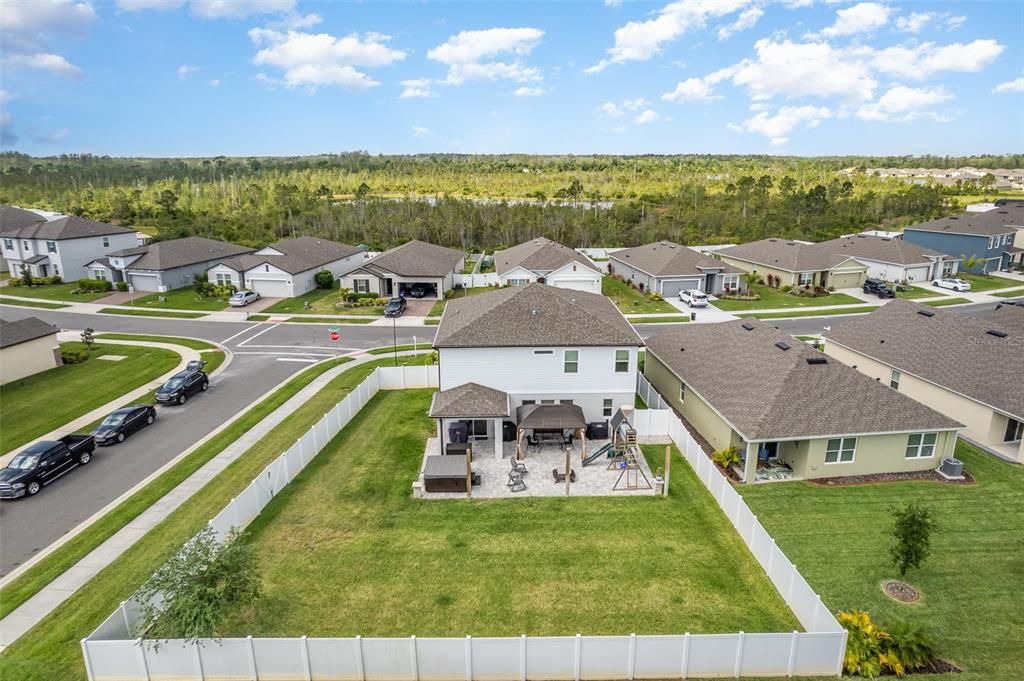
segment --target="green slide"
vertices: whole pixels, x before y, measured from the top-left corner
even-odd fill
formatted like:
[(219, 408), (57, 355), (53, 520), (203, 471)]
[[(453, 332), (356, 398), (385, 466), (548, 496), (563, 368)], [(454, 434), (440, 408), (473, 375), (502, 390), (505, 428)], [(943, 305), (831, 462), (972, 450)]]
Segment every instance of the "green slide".
[(611, 457), (613, 455), (614, 447), (613, 443), (609, 443), (591, 454), (583, 460), (582, 465), (585, 466), (592, 464), (604, 455)]

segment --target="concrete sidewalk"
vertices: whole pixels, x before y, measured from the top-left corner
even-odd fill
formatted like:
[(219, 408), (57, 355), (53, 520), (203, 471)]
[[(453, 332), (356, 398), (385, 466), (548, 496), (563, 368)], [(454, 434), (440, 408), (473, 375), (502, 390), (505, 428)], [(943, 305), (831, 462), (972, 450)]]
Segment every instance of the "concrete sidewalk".
[[(17, 640), (85, 585), (90, 579), (112, 563), (151, 530), (307, 402), (338, 375), (361, 364), (381, 357), (362, 353), (355, 359), (324, 372), (159, 500), (0, 621), (0, 652)], [(62, 538), (61, 543), (82, 532), (90, 525), (179, 461), (248, 412), (281, 387), (280, 385), (254, 402), (252, 406), (187, 450), (90, 519)], [(0, 586), (5, 585), (25, 570), (17, 570), (0, 582)], [(38, 555), (33, 563), (53, 550), (52, 545)], [(397, 353), (402, 356), (422, 353), (406, 352)]]

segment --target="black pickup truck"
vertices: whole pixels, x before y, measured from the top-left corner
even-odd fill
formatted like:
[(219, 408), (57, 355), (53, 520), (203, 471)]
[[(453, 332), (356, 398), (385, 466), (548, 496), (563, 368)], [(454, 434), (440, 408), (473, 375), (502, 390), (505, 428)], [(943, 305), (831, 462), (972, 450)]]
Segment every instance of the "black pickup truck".
[(39, 492), (42, 487), (53, 482), (78, 466), (88, 464), (95, 448), (94, 438), (90, 435), (67, 435), (55, 441), (40, 441), (30, 446), (15, 456), (6, 467), (0, 470), (0, 499), (15, 499), (26, 495), (31, 496)]

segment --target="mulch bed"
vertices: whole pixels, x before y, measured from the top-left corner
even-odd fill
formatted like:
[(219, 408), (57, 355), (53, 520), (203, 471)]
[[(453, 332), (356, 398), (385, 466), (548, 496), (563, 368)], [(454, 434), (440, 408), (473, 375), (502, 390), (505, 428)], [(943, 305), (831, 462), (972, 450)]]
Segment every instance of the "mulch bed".
[(886, 594), (895, 600), (905, 603), (912, 603), (918, 601), (920, 597), (919, 592), (910, 585), (898, 580), (889, 580), (882, 583), (881, 587)]
[(816, 479), (805, 481), (811, 484), (826, 486), (845, 486), (885, 482), (926, 481), (957, 485), (968, 484), (973, 484), (977, 481), (968, 471), (963, 471), (964, 480), (950, 480), (943, 477), (933, 470), (926, 471), (884, 473)]

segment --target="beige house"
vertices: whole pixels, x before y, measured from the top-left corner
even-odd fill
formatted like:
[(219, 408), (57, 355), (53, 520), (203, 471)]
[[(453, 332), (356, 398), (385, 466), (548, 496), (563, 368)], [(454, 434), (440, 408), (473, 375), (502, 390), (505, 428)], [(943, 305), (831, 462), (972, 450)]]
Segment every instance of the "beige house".
[(15, 321), (0, 320), (0, 384), (5, 384), (61, 365), (60, 349), (56, 339), (57, 328), (35, 317), (29, 317)]
[(742, 460), (736, 471), (745, 483), (776, 479), (811, 479), (936, 469), (944, 457), (953, 455), (960, 423), (886, 387), (765, 323), (752, 319), (714, 324), (693, 324), (660, 332), (648, 340), (644, 374), (661, 395), (716, 451), (735, 446)]
[(417, 240), (413, 240), (366, 260), (363, 264), (340, 277), (342, 287), (358, 293), (374, 293), (381, 297), (407, 296), (431, 299), (442, 299), (445, 293), (454, 288), (456, 272), (461, 272), (464, 266), (464, 252)]
[(908, 301), (896, 300), (865, 316), (845, 322), (827, 335), (826, 353), (887, 386), (966, 424), (960, 436), (983, 449), (1009, 460), (1024, 463), (1024, 332), (1024, 308), (1003, 305), (993, 315), (980, 318), (956, 312), (932, 308)]
[(802, 287), (806, 286), (838, 289), (861, 287), (867, 275), (868, 266), (854, 258), (851, 254), (826, 248), (819, 248), (819, 244), (775, 238), (768, 238), (715, 251), (714, 255), (724, 262), (747, 272), (757, 272), (767, 281), (768, 275), (779, 278), (780, 286)]

